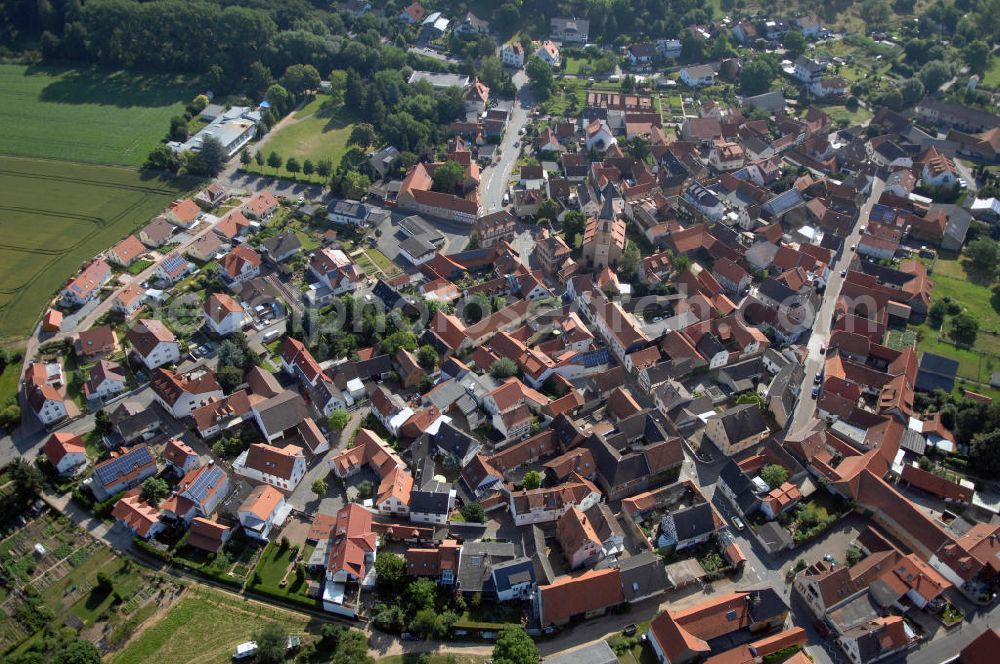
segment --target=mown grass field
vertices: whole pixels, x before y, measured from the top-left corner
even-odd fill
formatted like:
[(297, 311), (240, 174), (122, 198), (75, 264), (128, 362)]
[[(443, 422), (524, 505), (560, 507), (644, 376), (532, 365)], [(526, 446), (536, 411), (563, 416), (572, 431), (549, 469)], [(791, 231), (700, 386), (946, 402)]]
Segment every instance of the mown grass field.
[(251, 640), (254, 632), (270, 622), (278, 622), (286, 626), (292, 634), (303, 634), (308, 620), (292, 613), (270, 608), (257, 603), (241, 602), (236, 598), (207, 590), (191, 591), (158, 621), (148, 627), (119, 653), (110, 659), (111, 664), (145, 664), (149, 662), (184, 662), (188, 664), (222, 664), (231, 661), (236, 645)]
[(0, 134), (0, 153), (103, 164), (138, 166), (167, 132), (170, 118), (183, 113), (185, 104), (197, 94), (194, 86), (181, 80), (164, 76), (147, 76), (88, 67), (63, 68), (0, 64)]
[(29, 333), (51, 298), (77, 270), (80, 264), (146, 223), (171, 201), (197, 184), (193, 179), (172, 179), (137, 172), (132, 169), (4, 156), (0, 156), (0, 191), (5, 192), (0, 204), (0, 338), (22, 337)]
[[(265, 158), (275, 151), (284, 161), (293, 156), (301, 163), (308, 158), (315, 163), (328, 158), (336, 168), (348, 149), (347, 142), (354, 125), (341, 110), (332, 111), (323, 107), (329, 96), (320, 95), (296, 113), (293, 119), (286, 125), (273, 132), (260, 149)], [(289, 173), (283, 166), (276, 171), (278, 175), (319, 182), (321, 178), (314, 174), (308, 177), (300, 173), (296, 175)], [(251, 172), (274, 175), (276, 170), (266, 165), (259, 166), (254, 162), (245, 168)]]

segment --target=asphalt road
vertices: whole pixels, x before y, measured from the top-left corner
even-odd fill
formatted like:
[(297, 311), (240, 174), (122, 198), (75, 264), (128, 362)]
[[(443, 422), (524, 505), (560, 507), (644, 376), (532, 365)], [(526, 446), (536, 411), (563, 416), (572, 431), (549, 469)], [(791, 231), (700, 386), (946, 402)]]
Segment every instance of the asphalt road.
[(873, 205), (879, 200), (885, 184), (882, 180), (876, 179), (873, 184), (871, 194), (861, 209), (856, 223), (851, 233), (844, 241), (844, 247), (840, 257), (831, 268), (831, 273), (820, 308), (815, 317), (813, 327), (807, 344), (808, 354), (805, 364), (805, 374), (799, 398), (792, 418), (786, 427), (786, 431), (794, 431), (808, 421), (815, 408), (816, 400), (811, 396), (815, 375), (823, 367), (823, 357), (820, 353), (821, 346), (825, 346), (829, 340), (832, 316), (843, 285), (842, 271), (847, 269), (855, 254), (851, 247), (857, 245), (861, 236), (861, 227), (866, 225)]
[(520, 129), (527, 124), (529, 117), (529, 110), (535, 104), (531, 88), (524, 85), (526, 79), (523, 72), (518, 72), (513, 79), (518, 88), (510, 120), (500, 145), (501, 153), (500, 160), (482, 171), (480, 183), (480, 203), (487, 214), (498, 210), (503, 206), (502, 201), (515, 164), (521, 150), (513, 144), (521, 140)]

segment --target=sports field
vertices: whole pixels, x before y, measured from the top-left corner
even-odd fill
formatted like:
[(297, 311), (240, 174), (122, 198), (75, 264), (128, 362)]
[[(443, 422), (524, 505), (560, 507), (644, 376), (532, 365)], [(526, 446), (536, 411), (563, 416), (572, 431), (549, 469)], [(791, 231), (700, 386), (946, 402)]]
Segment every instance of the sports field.
[(169, 610), (163, 618), (148, 627), (120, 653), (110, 659), (113, 664), (144, 664), (148, 662), (186, 662), (190, 664), (220, 664), (231, 661), (236, 645), (252, 639), (254, 632), (269, 622), (279, 622), (293, 634), (303, 634), (308, 620), (295, 614), (255, 602), (240, 602), (237, 598), (206, 590), (189, 591), (187, 596)]
[(138, 166), (168, 131), (170, 118), (183, 113), (185, 105), (196, 95), (196, 86), (165, 76), (114, 72), (91, 67), (63, 68), (2, 64), (0, 69), (0, 132), (0, 153), (93, 163)]
[(195, 184), (194, 180), (164, 178), (124, 168), (4, 156), (0, 156), (0, 191), (5, 192), (0, 202), (0, 339), (22, 337), (29, 333), (52, 296), (78, 268), (80, 264), (146, 223), (169, 203)]
[[(333, 111), (323, 108), (323, 104), (329, 97), (325, 95), (320, 95), (296, 113), (288, 123), (272, 133), (260, 149), (265, 158), (272, 152), (276, 152), (284, 161), (293, 156), (301, 163), (308, 159), (315, 163), (328, 158), (336, 168), (347, 151), (347, 142), (354, 124), (346, 119), (341, 110)], [(276, 170), (266, 165), (259, 166), (254, 162), (245, 168), (251, 172), (273, 175)], [(298, 173), (298, 179), (320, 182), (322, 178), (315, 174), (310, 177)], [(277, 174), (289, 177), (295, 177), (283, 168), (277, 170)]]

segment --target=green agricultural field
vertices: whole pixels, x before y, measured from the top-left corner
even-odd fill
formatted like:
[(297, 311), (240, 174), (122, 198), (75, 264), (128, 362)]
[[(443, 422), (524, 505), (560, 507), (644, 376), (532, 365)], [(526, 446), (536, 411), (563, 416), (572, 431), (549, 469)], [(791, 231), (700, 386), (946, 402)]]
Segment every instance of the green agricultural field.
[(231, 661), (236, 645), (252, 639), (253, 633), (267, 623), (279, 622), (295, 634), (304, 634), (307, 619), (292, 613), (268, 607), (260, 603), (241, 601), (233, 596), (226, 596), (213, 591), (204, 590), (190, 592), (160, 620), (147, 628), (119, 654), (109, 660), (114, 664), (144, 664), (148, 662), (185, 662), (189, 664), (223, 664)]
[(167, 133), (170, 118), (183, 113), (185, 104), (196, 95), (196, 89), (193, 85), (162, 75), (141, 75), (87, 67), (63, 68), (0, 64), (0, 128), (0, 153), (93, 163), (136, 166), (142, 163), (150, 151)]
[(5, 192), (0, 207), (0, 338), (23, 337), (28, 334), (52, 297), (83, 262), (146, 223), (169, 203), (196, 184), (192, 179), (170, 179), (123, 168), (0, 156), (0, 191)]
[[(328, 158), (336, 168), (348, 149), (347, 142), (354, 124), (340, 110), (332, 111), (322, 106), (329, 96), (321, 95), (295, 113), (291, 120), (268, 136), (260, 149), (265, 157), (274, 151), (284, 160), (295, 156), (301, 163), (308, 158), (315, 163)], [(245, 168), (251, 172), (273, 175), (276, 170), (266, 165), (259, 166), (254, 162)], [(307, 177), (299, 173), (297, 177), (304, 180), (320, 181), (318, 174)], [(296, 177), (281, 167), (277, 172), (279, 176)]]

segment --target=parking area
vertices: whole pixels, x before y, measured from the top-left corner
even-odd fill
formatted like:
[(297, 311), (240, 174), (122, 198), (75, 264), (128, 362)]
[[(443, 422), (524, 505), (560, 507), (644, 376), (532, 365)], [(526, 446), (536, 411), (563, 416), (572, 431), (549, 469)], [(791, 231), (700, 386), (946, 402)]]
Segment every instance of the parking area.
[[(407, 238), (399, 229), (399, 222), (411, 214), (406, 213), (394, 212), (374, 228), (379, 232), (372, 235), (375, 239), (377, 249), (390, 260), (394, 262), (405, 271), (413, 272), (416, 268), (405, 259), (400, 257), (399, 244)], [(471, 230), (470, 225), (421, 216), (425, 221), (439, 231), (445, 236), (445, 244), (439, 249), (444, 253), (456, 253), (462, 251), (467, 246)]]
[(829, 555), (839, 563), (845, 563), (847, 549), (860, 533), (868, 524), (862, 516), (855, 513), (851, 513), (823, 534), (813, 542), (792, 551), (793, 560), (803, 560), (809, 565)]

